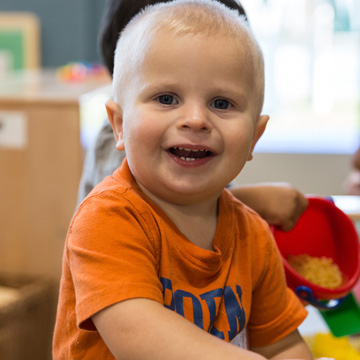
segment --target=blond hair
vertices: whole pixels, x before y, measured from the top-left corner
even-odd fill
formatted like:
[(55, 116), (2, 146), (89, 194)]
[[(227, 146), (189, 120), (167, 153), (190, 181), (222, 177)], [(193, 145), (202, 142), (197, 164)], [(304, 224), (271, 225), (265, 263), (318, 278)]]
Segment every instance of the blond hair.
[(169, 2), (156, 4), (148, 6), (133, 18), (121, 33), (115, 50), (113, 81), (114, 101), (119, 102), (126, 88), (127, 83), (136, 70), (137, 66), (142, 62), (153, 38), (160, 32), (166, 31), (179, 36), (189, 34), (203, 34), (207, 36), (223, 35), (231, 37), (244, 52), (252, 65), (255, 95), (259, 106), (258, 112), (260, 115), (264, 97), (264, 62), (262, 52), (244, 16), (239, 15), (237, 11), (229, 8), (225, 5), (214, 0), (176, 0)]

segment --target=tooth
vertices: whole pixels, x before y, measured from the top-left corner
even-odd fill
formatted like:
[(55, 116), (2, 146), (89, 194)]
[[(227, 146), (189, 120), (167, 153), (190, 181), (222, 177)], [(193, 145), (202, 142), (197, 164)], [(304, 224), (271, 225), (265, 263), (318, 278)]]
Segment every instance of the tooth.
[(188, 152), (192, 151), (192, 149), (186, 148), (183, 149), (186, 151), (190, 151)]
[(184, 150), (184, 148), (182, 147), (178, 147), (179, 150)]
[(186, 160), (186, 158), (184, 157), (180, 157), (181, 160)]

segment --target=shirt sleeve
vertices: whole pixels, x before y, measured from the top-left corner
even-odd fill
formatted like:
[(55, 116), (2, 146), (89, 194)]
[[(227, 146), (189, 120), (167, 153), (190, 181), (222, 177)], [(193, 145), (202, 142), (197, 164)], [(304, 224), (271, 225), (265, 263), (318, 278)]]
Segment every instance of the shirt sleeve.
[(91, 196), (82, 203), (70, 227), (67, 242), (67, 256), (72, 277), (76, 291), (76, 314), (78, 326), (83, 329), (93, 330), (94, 326), (90, 318), (94, 314), (108, 306), (124, 300), (139, 297), (152, 299), (159, 302), (163, 302), (161, 285), (157, 273), (153, 231), (149, 228), (149, 219), (145, 219), (138, 209), (116, 193), (109, 190), (95, 196)]
[(307, 315), (307, 311), (292, 290), (287, 287), (285, 275), (281, 257), (275, 242), (269, 231), (268, 238), (268, 243), (262, 272), (253, 291), (252, 305), (250, 318), (248, 326), (249, 334), (249, 341), (252, 347), (259, 347), (271, 344), (279, 340), (294, 331), (303, 321)]

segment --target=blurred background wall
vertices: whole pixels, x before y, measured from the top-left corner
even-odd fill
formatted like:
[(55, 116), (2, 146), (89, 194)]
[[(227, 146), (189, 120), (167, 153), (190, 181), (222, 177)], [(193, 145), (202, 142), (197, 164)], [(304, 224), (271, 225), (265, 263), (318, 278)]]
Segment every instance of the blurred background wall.
[(97, 44), (97, 35), (100, 21), (105, 0), (0, 0), (0, 11), (26, 11), (34, 13), (39, 17), (41, 25), (41, 65), (44, 67), (54, 67), (61, 66), (71, 61), (77, 61), (100, 62), (100, 57)]

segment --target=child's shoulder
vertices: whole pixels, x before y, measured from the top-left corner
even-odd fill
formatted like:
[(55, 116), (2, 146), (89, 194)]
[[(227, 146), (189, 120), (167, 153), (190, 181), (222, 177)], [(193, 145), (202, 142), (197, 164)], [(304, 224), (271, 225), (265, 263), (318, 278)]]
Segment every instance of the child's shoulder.
[(106, 200), (121, 201), (121, 200), (130, 189), (131, 191), (131, 186), (122, 180), (111, 175), (106, 177), (106, 178), (94, 187), (81, 203), (79, 206), (79, 209), (85, 207), (91, 206), (91, 204), (101, 202)]
[(89, 237), (89, 233), (93, 236), (112, 233), (114, 229), (125, 231), (131, 231), (128, 229), (133, 229), (133, 231), (140, 231), (145, 228), (149, 237), (153, 238), (157, 220), (151, 207), (135, 186), (114, 176), (108, 176), (91, 191), (78, 207), (74, 214), (69, 227), (68, 237), (73, 239), (72, 235), (76, 233), (76, 241), (83, 241), (80, 239)]
[(141, 207), (146, 205), (137, 186), (133, 183), (128, 181), (117, 174), (116, 170), (113, 175), (107, 176), (104, 180), (94, 187), (92, 191), (88, 195), (79, 206), (77, 212), (84, 213), (84, 212), (93, 211), (99, 212), (104, 211), (111, 211), (111, 209), (129, 207), (141, 208)]

